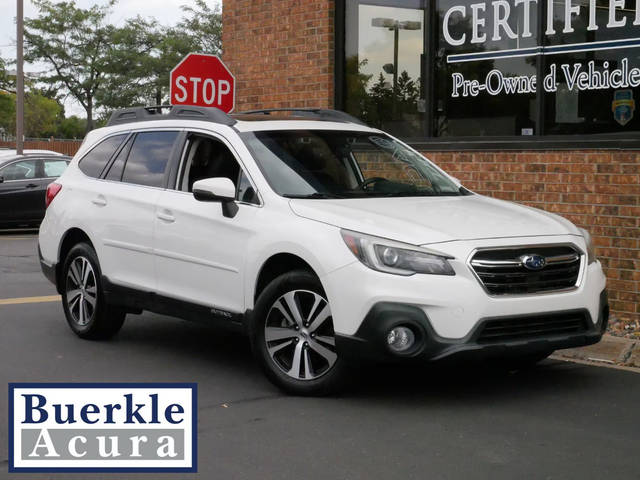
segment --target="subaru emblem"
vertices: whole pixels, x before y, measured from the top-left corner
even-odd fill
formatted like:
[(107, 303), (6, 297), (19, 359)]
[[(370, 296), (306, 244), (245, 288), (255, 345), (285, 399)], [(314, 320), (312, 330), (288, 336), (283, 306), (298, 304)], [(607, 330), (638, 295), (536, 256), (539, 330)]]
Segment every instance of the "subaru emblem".
[(530, 270), (540, 270), (546, 266), (546, 260), (543, 256), (535, 254), (527, 254), (529, 255), (524, 255), (519, 258), (521, 262), (524, 267)]

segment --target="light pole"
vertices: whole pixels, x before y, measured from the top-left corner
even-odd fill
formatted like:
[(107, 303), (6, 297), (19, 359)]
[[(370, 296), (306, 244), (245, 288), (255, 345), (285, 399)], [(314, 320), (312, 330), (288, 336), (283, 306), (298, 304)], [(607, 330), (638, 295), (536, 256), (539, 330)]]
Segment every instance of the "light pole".
[(23, 155), (24, 118), (24, 78), (23, 65), (24, 61), (23, 52), (23, 41), (24, 23), (23, 0), (17, 0), (17, 15), (16, 19), (17, 27), (17, 56), (16, 89), (16, 145), (17, 155)]
[[(396, 109), (396, 100), (398, 92), (398, 61), (399, 39), (399, 30), (420, 30), (422, 26), (421, 22), (417, 21), (400, 21), (389, 18), (373, 18), (371, 24), (374, 27), (385, 28), (394, 32), (394, 44), (393, 67), (393, 109), (395, 115)], [(386, 73), (390, 73), (388, 68), (384, 68)]]

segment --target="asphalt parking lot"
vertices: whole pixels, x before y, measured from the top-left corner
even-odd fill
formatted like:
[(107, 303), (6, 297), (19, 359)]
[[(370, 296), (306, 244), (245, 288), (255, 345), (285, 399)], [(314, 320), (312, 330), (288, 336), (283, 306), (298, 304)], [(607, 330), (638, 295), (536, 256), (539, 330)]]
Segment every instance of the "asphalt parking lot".
[(124, 474), (81, 475), (86, 478), (322, 479), (503, 479), (640, 479), (640, 375), (632, 372), (550, 360), (530, 371), (503, 372), (481, 366), (434, 367), (404, 370), (386, 368), (358, 371), (350, 388), (339, 397), (310, 399), (285, 396), (267, 382), (252, 359), (245, 338), (157, 315), (129, 316), (121, 333), (111, 342), (90, 342), (77, 339), (66, 325), (55, 290), (40, 273), (36, 252), (36, 235), (28, 232), (0, 233), (0, 381), (5, 392), (0, 397), (0, 478), (81, 478), (77, 475), (8, 475), (7, 470), (7, 382), (198, 382), (199, 474), (175, 476)]

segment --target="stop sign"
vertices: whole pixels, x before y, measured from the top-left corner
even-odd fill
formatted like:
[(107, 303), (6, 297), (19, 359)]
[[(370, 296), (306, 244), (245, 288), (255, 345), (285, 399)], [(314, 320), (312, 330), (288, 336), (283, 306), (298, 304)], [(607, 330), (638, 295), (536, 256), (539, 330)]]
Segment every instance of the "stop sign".
[(170, 82), (170, 104), (175, 105), (189, 105), (207, 107), (216, 107), (228, 113), (234, 109), (235, 101), (235, 79), (229, 70), (217, 56), (202, 54), (190, 53), (171, 71)]

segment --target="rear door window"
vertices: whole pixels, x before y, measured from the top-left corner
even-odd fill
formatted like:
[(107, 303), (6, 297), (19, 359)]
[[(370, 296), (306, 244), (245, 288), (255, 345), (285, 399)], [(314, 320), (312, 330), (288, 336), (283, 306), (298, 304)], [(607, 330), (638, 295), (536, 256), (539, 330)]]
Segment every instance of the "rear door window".
[(67, 160), (53, 160), (46, 159), (44, 162), (44, 178), (56, 178), (62, 175), (68, 165)]
[(79, 166), (80, 170), (86, 175), (94, 178), (98, 178), (109, 161), (115, 153), (127, 135), (123, 134), (124, 135), (117, 135), (107, 138), (95, 147), (80, 161)]
[(14, 181), (34, 179), (39, 177), (37, 170), (39, 160), (35, 159), (29, 159), (12, 163), (0, 169), (0, 176), (2, 176), (4, 181)]
[(133, 144), (125, 166), (122, 178), (123, 182), (146, 186), (159, 187), (164, 187), (165, 172), (167, 168), (174, 144), (178, 136), (178, 132), (164, 131), (158, 132), (145, 132), (137, 134)]

